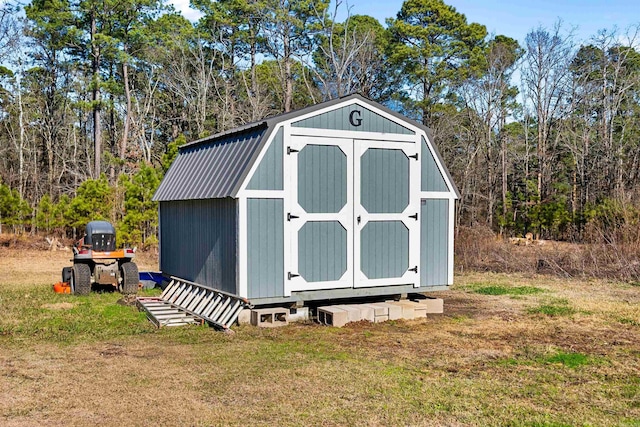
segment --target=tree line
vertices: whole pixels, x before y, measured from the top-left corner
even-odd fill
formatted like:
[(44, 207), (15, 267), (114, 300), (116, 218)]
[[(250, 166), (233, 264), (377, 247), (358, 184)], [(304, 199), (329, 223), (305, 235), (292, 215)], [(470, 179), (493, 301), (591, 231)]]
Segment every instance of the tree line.
[(608, 239), (640, 221), (640, 25), (625, 30), (605, 29), (581, 41), (562, 22), (530, 30), (522, 44), (507, 35), (488, 34), (484, 24), (468, 22), (464, 14), (441, 0), (406, 0), (397, 15), (383, 24), (368, 15), (353, 15), (341, 0), (331, 4), (326, 0), (193, 0), (192, 4), (203, 16), (194, 24), (161, 0), (33, 0), (22, 8), (9, 2), (0, 7), (0, 223), (13, 230), (72, 235), (88, 219), (101, 218), (116, 222), (123, 243), (152, 245), (156, 240), (157, 208), (150, 199), (180, 144), (277, 114), (356, 92), (422, 122), (433, 130), (435, 140), (462, 194), (456, 217), (457, 225), (486, 226), (509, 236), (531, 232), (545, 238), (577, 240)]

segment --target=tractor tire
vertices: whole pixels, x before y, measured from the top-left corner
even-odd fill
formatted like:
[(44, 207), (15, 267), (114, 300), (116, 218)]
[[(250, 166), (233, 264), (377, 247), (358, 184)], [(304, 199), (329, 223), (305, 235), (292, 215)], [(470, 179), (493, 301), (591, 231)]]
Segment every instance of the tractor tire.
[(138, 269), (136, 264), (132, 262), (126, 262), (121, 265), (120, 270), (122, 280), (121, 289), (122, 294), (129, 295), (137, 293), (140, 281)]
[(80, 295), (88, 295), (91, 290), (91, 270), (89, 266), (85, 264), (74, 264), (72, 268), (71, 277), (71, 290), (73, 294)]
[(71, 281), (72, 271), (72, 267), (64, 267), (62, 270), (62, 282), (70, 283)]

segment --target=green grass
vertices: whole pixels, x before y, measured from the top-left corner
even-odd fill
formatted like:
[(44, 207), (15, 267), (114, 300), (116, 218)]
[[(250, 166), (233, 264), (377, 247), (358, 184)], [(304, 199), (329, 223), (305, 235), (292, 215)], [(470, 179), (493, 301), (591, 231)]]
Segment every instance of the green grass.
[(545, 292), (545, 290), (541, 288), (530, 286), (526, 286), (508, 287), (496, 285), (492, 285), (490, 286), (484, 286), (477, 289), (476, 288), (474, 292), (485, 295), (515, 295), (513, 296), (532, 295), (537, 294)]
[(640, 322), (630, 318), (623, 318), (625, 317), (617, 319), (619, 322), (626, 325), (636, 326), (640, 326)]
[(527, 309), (527, 312), (531, 314), (540, 314), (545, 315), (551, 317), (566, 317), (574, 315), (577, 311), (572, 307), (570, 305), (568, 300), (564, 298), (555, 298), (549, 300), (545, 303), (539, 305), (535, 307), (531, 307)]
[(543, 360), (544, 363), (553, 364), (560, 364), (565, 366), (569, 368), (576, 368), (583, 365), (588, 365), (592, 363), (593, 359), (586, 355), (581, 353), (565, 352), (560, 351), (552, 355), (545, 357)]
[[(68, 344), (86, 341), (92, 341), (152, 332), (153, 328), (144, 314), (135, 307), (118, 304), (123, 295), (115, 292), (93, 293), (87, 296), (66, 295), (53, 293), (50, 288), (41, 286), (27, 289), (3, 291), (0, 301), (0, 311), (4, 312), (0, 320), (0, 342), (9, 343), (15, 341), (44, 340), (57, 343)], [(157, 294), (157, 291), (145, 291), (146, 294)]]
[(577, 352), (566, 352), (561, 350), (550, 354), (537, 354), (528, 350), (519, 356), (503, 359), (496, 362), (497, 366), (503, 366), (507, 367), (514, 366), (531, 366), (560, 365), (574, 369), (583, 366), (601, 364), (606, 362), (604, 358), (591, 356)]

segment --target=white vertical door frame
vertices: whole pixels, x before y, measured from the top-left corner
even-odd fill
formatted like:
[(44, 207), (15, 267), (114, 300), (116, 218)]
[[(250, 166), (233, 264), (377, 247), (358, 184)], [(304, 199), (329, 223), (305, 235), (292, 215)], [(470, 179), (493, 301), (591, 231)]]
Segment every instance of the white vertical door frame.
[[(388, 141), (354, 140), (354, 234), (354, 287), (369, 287), (402, 284), (411, 284), (416, 288), (420, 286), (420, 192), (421, 178), (420, 139), (412, 143)], [(409, 203), (402, 213), (382, 214), (369, 214), (361, 204), (361, 156), (370, 148), (393, 149), (402, 151), (407, 156), (409, 163)], [(367, 222), (376, 220), (401, 221), (407, 227), (409, 234), (409, 264), (408, 269), (401, 277), (391, 278), (368, 279), (361, 269), (361, 232)], [(362, 221), (358, 224), (355, 220), (359, 215)], [(408, 216), (418, 214), (417, 220)], [(418, 155), (418, 159), (408, 157)], [(417, 272), (410, 270), (417, 267)]]
[[(353, 143), (351, 139), (337, 138), (328, 138), (305, 136), (289, 136), (285, 141), (285, 161), (289, 177), (285, 200), (285, 239), (289, 242), (285, 246), (285, 296), (290, 296), (292, 291), (304, 291), (343, 288), (351, 288), (354, 267), (353, 252), (353, 202), (354, 198), (353, 189)], [(307, 213), (300, 205), (298, 201), (298, 162), (299, 152), (307, 145), (314, 145), (337, 146), (345, 155), (347, 168), (346, 173), (347, 186), (346, 203), (338, 213)], [(345, 229), (347, 238), (347, 267), (345, 272), (338, 280), (317, 282), (307, 282), (299, 271), (298, 248), (298, 238), (300, 229), (309, 221), (339, 221)], [(287, 213), (299, 217), (287, 222)], [(299, 151), (286, 154), (287, 147)], [(295, 277), (289, 277), (289, 272), (299, 275)]]
[(291, 212), (291, 193), (292, 195), (291, 186), (294, 180), (297, 179), (297, 172), (291, 167), (292, 156), (287, 154), (287, 148), (291, 143), (291, 125), (283, 126), (283, 185), (284, 197), (283, 206), (284, 210), (283, 214), (283, 234), (284, 232), (283, 247), (284, 251), (283, 258), (284, 269), (283, 270), (283, 279), (284, 289), (283, 296), (287, 297), (291, 296), (292, 290), (288, 278), (288, 272), (292, 271), (293, 267), (291, 257), (291, 248), (293, 236), (292, 235), (291, 224), (286, 217), (288, 212)]

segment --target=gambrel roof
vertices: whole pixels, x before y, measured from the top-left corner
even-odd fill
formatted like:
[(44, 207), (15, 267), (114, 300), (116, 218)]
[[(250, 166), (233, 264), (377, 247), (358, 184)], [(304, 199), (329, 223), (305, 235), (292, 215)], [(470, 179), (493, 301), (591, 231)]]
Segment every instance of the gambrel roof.
[[(246, 177), (262, 151), (281, 123), (303, 116), (308, 116), (291, 125), (295, 127), (333, 128), (328, 123), (348, 123), (339, 130), (352, 131), (362, 131), (357, 127), (350, 127), (347, 120), (335, 120), (335, 115), (345, 114), (345, 110), (338, 106), (357, 104), (363, 108), (363, 115), (381, 116), (365, 107), (370, 106), (398, 119), (394, 121), (385, 119), (372, 121), (378, 127), (369, 131), (400, 134), (416, 134), (408, 127), (404, 127), (402, 123), (419, 128), (432, 140), (431, 133), (427, 127), (360, 95), (353, 94), (294, 111), (279, 115), (211, 136), (186, 144), (179, 148), (178, 156), (169, 169), (154, 196), (153, 201), (189, 200), (236, 197)], [(457, 197), (459, 193), (434, 144), (430, 144)], [(336, 110), (323, 112), (313, 117), (313, 112), (329, 109), (336, 105)]]

